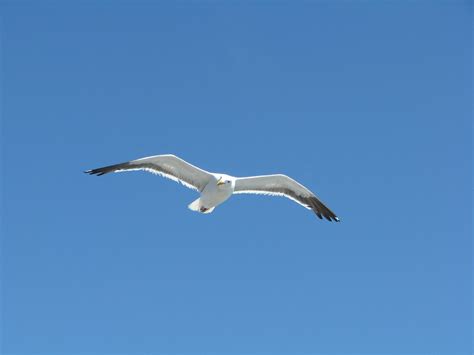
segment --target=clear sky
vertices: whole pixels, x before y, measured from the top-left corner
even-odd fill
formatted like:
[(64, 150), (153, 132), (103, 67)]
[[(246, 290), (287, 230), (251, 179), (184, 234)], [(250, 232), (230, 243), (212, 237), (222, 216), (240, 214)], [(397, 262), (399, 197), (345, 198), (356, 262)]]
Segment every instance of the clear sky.
[[(471, 44), (472, 6), (470, 1), (166, 1), (1, 1), (2, 129), (3, 196), (1, 250), (2, 286), (2, 354), (471, 354), (471, 219), (471, 133)], [(237, 195), (207, 216), (186, 209), (197, 194), (170, 181), (142, 172), (90, 177), (81, 171), (145, 156), (172, 153), (208, 170), (240, 176), (285, 172), (310, 188), (342, 218), (341, 224), (325, 222), (288, 199)]]

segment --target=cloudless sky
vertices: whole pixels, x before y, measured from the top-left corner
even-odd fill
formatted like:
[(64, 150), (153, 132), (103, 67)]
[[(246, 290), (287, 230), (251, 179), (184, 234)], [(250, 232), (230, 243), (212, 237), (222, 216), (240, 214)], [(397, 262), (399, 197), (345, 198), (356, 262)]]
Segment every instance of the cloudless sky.
[[(1, 26), (2, 152), (2, 234), (1, 238), (2, 354), (471, 354), (471, 230), (471, 198), (472, 2), (464, 1), (9, 1), (0, 1)], [(310, 188), (342, 218), (341, 224), (318, 220), (315, 215), (285, 198), (236, 195), (209, 215), (196, 214), (186, 209), (197, 193), (143, 171), (91, 178), (81, 171), (146, 156), (173, 153), (207, 170), (241, 176), (285, 172)]]

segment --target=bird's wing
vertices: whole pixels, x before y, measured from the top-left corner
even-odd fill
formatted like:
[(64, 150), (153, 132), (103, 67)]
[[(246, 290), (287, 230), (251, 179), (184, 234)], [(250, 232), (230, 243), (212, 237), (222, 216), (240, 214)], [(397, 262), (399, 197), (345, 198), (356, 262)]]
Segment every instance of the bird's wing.
[(136, 170), (144, 170), (170, 179), (180, 183), (189, 188), (197, 190), (201, 192), (212, 177), (210, 173), (190, 164), (176, 156), (172, 155), (157, 155), (155, 156), (147, 157), (127, 162), (90, 170), (84, 172), (93, 175), (100, 176), (109, 173)]
[(237, 178), (235, 185), (234, 193), (239, 194), (257, 194), (283, 196), (291, 199), (305, 207), (314, 211), (317, 216), (321, 219), (323, 217), (330, 221), (334, 220), (338, 222), (339, 218), (327, 207), (308, 189), (286, 175), (266, 175), (264, 176), (260, 176)]

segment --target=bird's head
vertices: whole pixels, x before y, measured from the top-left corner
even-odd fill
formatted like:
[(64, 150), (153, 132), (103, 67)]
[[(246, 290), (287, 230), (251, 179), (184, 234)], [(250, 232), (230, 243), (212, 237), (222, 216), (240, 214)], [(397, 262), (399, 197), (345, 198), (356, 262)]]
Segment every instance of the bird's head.
[(220, 176), (216, 183), (219, 188), (222, 188), (232, 186), (233, 182), (233, 179), (229, 176), (225, 175), (221, 175), (223, 176)]

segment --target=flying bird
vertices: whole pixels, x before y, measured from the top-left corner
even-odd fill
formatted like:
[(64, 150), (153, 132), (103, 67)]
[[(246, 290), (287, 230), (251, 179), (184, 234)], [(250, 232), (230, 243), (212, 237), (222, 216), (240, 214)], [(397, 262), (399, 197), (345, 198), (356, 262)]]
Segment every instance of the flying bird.
[(340, 222), (338, 217), (327, 207), (308, 189), (296, 181), (285, 175), (280, 174), (244, 177), (235, 177), (225, 174), (211, 173), (195, 166), (174, 155), (156, 155), (113, 165), (85, 171), (87, 174), (100, 176), (108, 173), (138, 170), (144, 170), (170, 179), (180, 183), (187, 187), (200, 192), (200, 197), (187, 206), (190, 210), (205, 213), (210, 213), (219, 205), (225, 201), (233, 194), (255, 194), (279, 196), (284, 196), (313, 211), (320, 219), (324, 218), (330, 221)]

